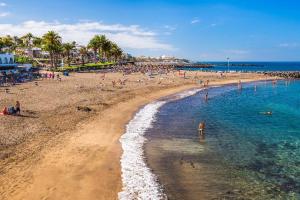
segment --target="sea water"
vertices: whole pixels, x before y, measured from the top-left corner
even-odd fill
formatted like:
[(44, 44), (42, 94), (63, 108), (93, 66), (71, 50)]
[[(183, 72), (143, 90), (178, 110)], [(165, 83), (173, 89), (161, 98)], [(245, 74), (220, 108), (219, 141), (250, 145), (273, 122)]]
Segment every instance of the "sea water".
[[(287, 81), (283, 80), (273, 84), (269, 82), (259, 82), (248, 84), (244, 84), (241, 90), (235, 85), (212, 88), (199, 92), (195, 95), (180, 99), (169, 101), (160, 106), (150, 126), (143, 133), (147, 139), (144, 149), (144, 160), (153, 175), (154, 174), (162, 192), (170, 199), (286, 199), (300, 199), (300, 81)], [(201, 121), (206, 123), (205, 137), (201, 137), (198, 132), (198, 125)], [(208, 101), (203, 97), (208, 93)], [(265, 113), (272, 112), (271, 116)]]
[(186, 70), (202, 70), (207, 71), (205, 70), (212, 71), (229, 71), (227, 70), (234, 71), (247, 71), (251, 72), (258, 71), (300, 71), (300, 62), (237, 62), (235, 61), (231, 62), (230, 60), (229, 67), (228, 69), (228, 63), (226, 62), (205, 62), (203, 63), (211, 64), (215, 67), (211, 68), (183, 68)]

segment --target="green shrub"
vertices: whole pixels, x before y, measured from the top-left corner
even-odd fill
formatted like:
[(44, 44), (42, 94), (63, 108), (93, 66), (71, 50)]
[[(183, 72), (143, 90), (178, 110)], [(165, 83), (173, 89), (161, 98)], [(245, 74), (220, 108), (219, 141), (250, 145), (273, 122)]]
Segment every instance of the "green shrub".
[(23, 56), (16, 56), (15, 58), (15, 62), (21, 64), (33, 64), (33, 60), (31, 58)]

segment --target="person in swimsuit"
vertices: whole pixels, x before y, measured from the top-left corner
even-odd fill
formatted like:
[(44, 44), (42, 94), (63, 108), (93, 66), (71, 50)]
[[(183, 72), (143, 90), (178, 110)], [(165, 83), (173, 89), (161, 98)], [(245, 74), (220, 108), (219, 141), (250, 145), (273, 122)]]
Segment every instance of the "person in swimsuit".
[(205, 131), (205, 123), (203, 122), (202, 121), (199, 125), (198, 129), (199, 133), (200, 144), (201, 143), (205, 141), (205, 134), (204, 129)]
[(205, 123), (204, 122), (200, 122), (199, 124), (198, 131), (199, 129), (199, 133), (201, 136), (205, 134), (204, 132), (205, 128)]
[(205, 97), (205, 101), (208, 101), (208, 92), (206, 92)]

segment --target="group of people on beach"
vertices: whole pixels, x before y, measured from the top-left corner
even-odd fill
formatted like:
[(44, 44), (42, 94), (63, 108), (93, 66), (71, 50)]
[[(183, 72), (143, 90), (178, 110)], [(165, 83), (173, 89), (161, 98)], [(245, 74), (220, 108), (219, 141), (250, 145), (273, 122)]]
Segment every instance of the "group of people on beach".
[(15, 106), (12, 106), (4, 107), (1, 113), (0, 114), (3, 115), (20, 115), (21, 113), (21, 106), (19, 101), (16, 101), (16, 102)]
[(161, 74), (166, 74), (173, 70), (175, 66), (173, 65), (167, 64), (169, 65), (159, 64), (129, 64), (127, 65), (117, 65), (113, 66), (112, 71), (115, 72), (120, 72), (127, 75), (139, 72), (143, 74), (150, 74), (154, 73)]
[(39, 78), (39, 74), (34, 72), (28, 71), (16, 73), (8, 73), (4, 71), (0, 72), (0, 86), (9, 85), (14, 85), (18, 83), (22, 83), (28, 81), (32, 81), (34, 79)]
[(23, 72), (12, 74), (8, 74), (4, 72), (0, 72), (0, 86), (7, 85), (14, 85), (18, 83), (22, 83), (28, 81), (32, 81), (36, 79), (42, 78), (43, 79), (54, 79), (61, 80), (59, 73), (50, 72), (48, 73), (30, 72)]
[(56, 76), (57, 81), (58, 80), (61, 81), (61, 78), (59, 73), (54, 74), (56, 73), (52, 72), (49, 72), (51, 73), (41, 73), (40, 76), (42, 79), (50, 79), (54, 80)]

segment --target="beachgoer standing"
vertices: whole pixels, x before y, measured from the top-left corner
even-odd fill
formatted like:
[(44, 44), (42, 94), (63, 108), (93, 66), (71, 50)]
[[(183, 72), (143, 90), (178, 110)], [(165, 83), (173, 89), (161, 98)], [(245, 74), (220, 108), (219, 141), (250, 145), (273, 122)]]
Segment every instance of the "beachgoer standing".
[(241, 80), (239, 80), (238, 85), (238, 89), (242, 90), (240, 89), (242, 89), (242, 84)]
[(206, 92), (205, 97), (205, 101), (208, 101), (208, 92)]
[(15, 113), (18, 115), (20, 115), (21, 112), (20, 103), (19, 101), (16, 101), (15, 109)]
[(206, 134), (204, 132), (205, 128), (205, 123), (204, 122), (200, 122), (199, 127), (198, 126), (199, 134), (202, 136)]

